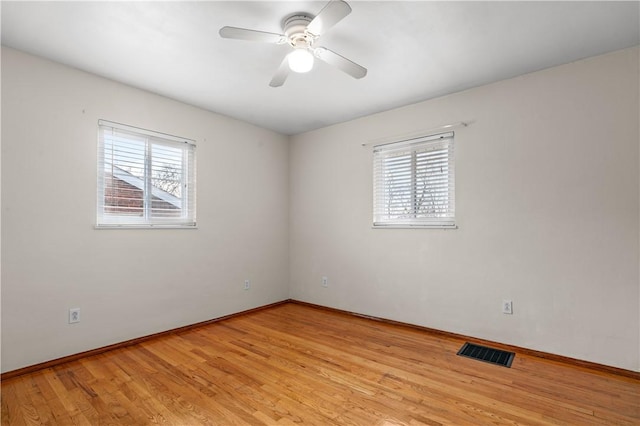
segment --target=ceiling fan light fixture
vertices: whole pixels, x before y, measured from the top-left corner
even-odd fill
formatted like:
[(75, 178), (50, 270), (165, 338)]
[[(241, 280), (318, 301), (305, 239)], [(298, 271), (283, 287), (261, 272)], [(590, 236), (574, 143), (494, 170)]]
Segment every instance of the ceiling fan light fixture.
[(294, 72), (300, 73), (304, 73), (308, 72), (313, 68), (314, 62), (314, 58), (312, 53), (305, 49), (301, 48), (297, 48), (287, 56), (288, 60), (289, 68)]

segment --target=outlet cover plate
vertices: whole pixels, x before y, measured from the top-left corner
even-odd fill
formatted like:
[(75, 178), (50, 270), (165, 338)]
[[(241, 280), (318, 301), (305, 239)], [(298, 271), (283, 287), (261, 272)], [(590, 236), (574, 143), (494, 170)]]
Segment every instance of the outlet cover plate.
[(77, 323), (80, 322), (80, 308), (73, 308), (69, 309), (69, 324)]

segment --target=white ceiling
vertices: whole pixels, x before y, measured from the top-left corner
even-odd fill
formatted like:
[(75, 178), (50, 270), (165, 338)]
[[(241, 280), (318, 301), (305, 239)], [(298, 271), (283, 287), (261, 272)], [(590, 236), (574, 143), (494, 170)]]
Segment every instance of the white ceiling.
[(368, 76), (357, 80), (323, 63), (318, 63), (309, 74), (291, 74), (282, 88), (271, 88), (268, 84), (289, 48), (285, 45), (272, 45), (220, 38), (217, 30), (226, 25), (281, 33), (281, 19), (294, 12), (318, 13), (326, 2), (306, 1), (273, 2), (217, 1), (182, 2), (2, 2), (2, 44), (137, 87), (286, 134), (294, 134), (576, 60), (640, 44), (639, 2), (452, 2), (350, 1), (352, 13), (321, 37), (316, 45), (325, 46), (368, 68)]

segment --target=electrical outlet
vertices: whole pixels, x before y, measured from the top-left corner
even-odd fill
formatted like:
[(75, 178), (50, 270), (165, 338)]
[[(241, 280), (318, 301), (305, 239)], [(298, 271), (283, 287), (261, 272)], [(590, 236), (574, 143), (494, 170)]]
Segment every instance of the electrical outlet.
[(328, 277), (324, 276), (322, 278), (322, 286), (324, 287), (328, 287)]
[(80, 308), (73, 308), (69, 309), (69, 324), (76, 323), (80, 322)]
[(502, 307), (502, 312), (505, 314), (513, 314), (513, 310), (512, 301), (510, 300), (503, 300)]
[(249, 290), (251, 288), (251, 284), (249, 279), (245, 279), (244, 282), (244, 290)]

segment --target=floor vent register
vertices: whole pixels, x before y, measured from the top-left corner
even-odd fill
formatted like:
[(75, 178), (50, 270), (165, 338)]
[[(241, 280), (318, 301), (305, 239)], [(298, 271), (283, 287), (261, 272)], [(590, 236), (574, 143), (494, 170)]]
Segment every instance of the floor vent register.
[(457, 355), (463, 356), (485, 362), (510, 368), (515, 355), (515, 353), (482, 346), (466, 342), (458, 352)]

